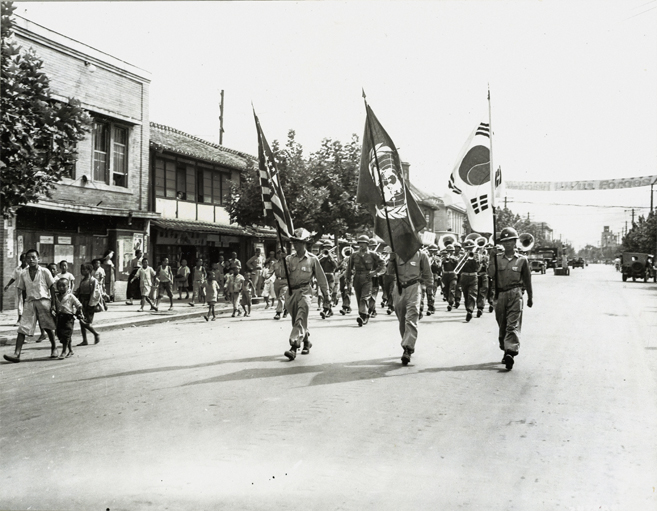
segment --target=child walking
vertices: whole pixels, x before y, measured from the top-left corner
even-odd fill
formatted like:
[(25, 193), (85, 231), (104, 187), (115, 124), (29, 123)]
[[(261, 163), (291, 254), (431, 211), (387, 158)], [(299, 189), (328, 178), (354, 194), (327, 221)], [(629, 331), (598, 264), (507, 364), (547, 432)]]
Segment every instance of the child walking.
[(226, 291), (227, 297), (231, 300), (233, 307), (232, 318), (237, 315), (241, 315), (241, 311), (238, 310), (238, 307), (242, 289), (244, 285), (245, 280), (243, 276), (239, 274), (239, 267), (235, 266), (231, 269), (231, 273), (228, 277), (226, 283)]
[(137, 272), (131, 281), (131, 283), (139, 278), (141, 298), (141, 305), (138, 312), (143, 312), (145, 303), (148, 302), (152, 310), (158, 311), (158, 308), (151, 302), (150, 297), (154, 280), (156, 276), (155, 272), (152, 268), (148, 266), (148, 258), (142, 258), (142, 267)]
[(180, 268), (178, 268), (176, 278), (177, 284), (177, 288), (179, 295), (179, 300), (182, 300), (182, 295), (183, 289), (186, 293), (185, 299), (189, 299), (189, 280), (190, 270), (187, 265), (187, 261), (182, 259)]
[(203, 317), (208, 322), (210, 314), (212, 317), (212, 321), (216, 321), (215, 310), (215, 305), (218, 299), (220, 292), (220, 288), (218, 283), (216, 279), (216, 275), (214, 271), (208, 272), (208, 279), (205, 285), (206, 287), (206, 296), (208, 307), (208, 314)]
[(60, 360), (70, 357), (74, 354), (71, 347), (71, 343), (75, 317), (79, 319), (81, 325), (85, 323), (82, 313), (82, 304), (70, 290), (68, 279), (61, 277), (56, 284), (58, 300), (57, 303), (56, 328), (56, 335), (62, 345), (62, 350), (58, 358)]
[(82, 342), (77, 346), (84, 346), (88, 345), (86, 333), (88, 331), (94, 335), (94, 344), (100, 343), (100, 337), (97, 331), (91, 326), (93, 321), (96, 310), (96, 305), (100, 304), (102, 294), (97, 280), (92, 276), (93, 270), (93, 265), (86, 263), (81, 266), (82, 279), (76, 292), (76, 296), (81, 303), (85, 321), (81, 323)]
[(255, 293), (255, 287), (252, 279), (253, 273), (247, 272), (245, 281), (242, 289), (241, 298), (241, 304), (244, 310), (244, 316), (249, 317), (251, 312), (252, 298)]
[(173, 277), (168, 258), (164, 257), (156, 273), (159, 282), (156, 299), (156, 310), (159, 305), (161, 298), (165, 291), (170, 300), (169, 312), (173, 309), (173, 298), (172, 287)]

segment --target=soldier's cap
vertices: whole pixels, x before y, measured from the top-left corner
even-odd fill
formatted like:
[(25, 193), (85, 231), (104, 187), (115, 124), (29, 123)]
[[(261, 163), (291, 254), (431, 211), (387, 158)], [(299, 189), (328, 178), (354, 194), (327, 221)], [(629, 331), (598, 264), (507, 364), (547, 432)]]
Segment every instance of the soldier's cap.
[(383, 252), (388, 254), (392, 253), (392, 250), (390, 246), (386, 246), (383, 248)]
[(514, 228), (510, 227), (504, 227), (501, 232), (498, 240), (499, 242), (507, 240), (518, 239), (518, 236), (519, 237), (517, 232)]
[(312, 237), (311, 233), (304, 228), (298, 228), (294, 230), (294, 235), (289, 236), (290, 241), (295, 242), (299, 242), (308, 243), (312, 241)]
[(324, 240), (320, 242), (324, 247), (333, 247), (333, 243), (329, 240)]
[(366, 235), (360, 235), (359, 237), (358, 235), (357, 242), (358, 244), (362, 243), (366, 243), (369, 244), (370, 240), (370, 238)]
[(462, 248), (462, 246), (459, 242), (455, 242), (451, 245), (448, 246), (452, 246), (454, 248), (459, 247), (457, 248)]
[(474, 241), (470, 240), (465, 240), (462, 247), (468, 249), (476, 247)]
[(429, 250), (432, 251), (437, 251), (438, 249), (438, 247), (434, 244), (433, 243), (429, 245)]
[(451, 251), (455, 251), (455, 249), (453, 245), (448, 245), (445, 250), (451, 252)]

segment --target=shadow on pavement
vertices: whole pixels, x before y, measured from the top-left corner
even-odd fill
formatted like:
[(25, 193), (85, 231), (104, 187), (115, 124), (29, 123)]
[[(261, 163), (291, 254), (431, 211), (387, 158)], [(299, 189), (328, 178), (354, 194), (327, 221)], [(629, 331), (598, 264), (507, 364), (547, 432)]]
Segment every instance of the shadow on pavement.
[(112, 378), (135, 375), (148, 374), (171, 371), (191, 369), (214, 366), (231, 363), (265, 362), (280, 361), (281, 357), (278, 355), (255, 357), (250, 358), (227, 360), (221, 360), (213, 362), (183, 366), (172, 366), (152, 368), (129, 371), (113, 374), (75, 380), (69, 380), (59, 383), (65, 383), (87, 381), (99, 380), (107, 378)]
[(463, 366), (444, 367), (432, 368), (424, 369), (417, 372), (420, 373), (427, 373), (450, 372), (475, 371), (479, 371), (484, 370), (502, 372), (509, 372), (505, 369), (500, 368), (500, 362), (490, 362), (487, 363)]
[(262, 368), (246, 369), (233, 373), (182, 384), (181, 387), (194, 385), (258, 379), (314, 373), (318, 373), (311, 381), (308, 386), (353, 382), (363, 380), (371, 380), (386, 377), (388, 372), (402, 368), (401, 363), (395, 358), (376, 359), (350, 363), (335, 363), (306, 366), (297, 365), (293, 362), (281, 360), (281, 356), (271, 357), (285, 364), (285, 367), (275, 368)]

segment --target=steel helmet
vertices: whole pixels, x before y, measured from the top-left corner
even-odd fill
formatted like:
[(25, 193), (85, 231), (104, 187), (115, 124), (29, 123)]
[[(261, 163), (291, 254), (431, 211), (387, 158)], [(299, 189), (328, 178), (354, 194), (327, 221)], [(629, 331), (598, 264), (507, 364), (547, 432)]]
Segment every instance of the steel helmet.
[(501, 230), (500, 234), (499, 239), (498, 241), (503, 242), (501, 241), (517, 239), (519, 238), (517, 231), (514, 228), (510, 227), (506, 227)]
[(360, 235), (357, 239), (357, 243), (359, 244), (361, 243), (365, 243), (369, 244), (370, 240), (368, 236), (366, 235)]

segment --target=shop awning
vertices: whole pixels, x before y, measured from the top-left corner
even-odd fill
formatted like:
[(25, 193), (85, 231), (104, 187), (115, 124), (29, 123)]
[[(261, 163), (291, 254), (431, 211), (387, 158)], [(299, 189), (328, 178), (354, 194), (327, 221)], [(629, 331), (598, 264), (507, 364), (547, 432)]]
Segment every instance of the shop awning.
[(209, 222), (169, 219), (160, 219), (152, 220), (151, 225), (163, 229), (168, 230), (199, 233), (239, 236), (266, 238), (276, 238), (276, 232), (272, 229), (259, 228), (255, 229), (229, 225), (219, 224)]

